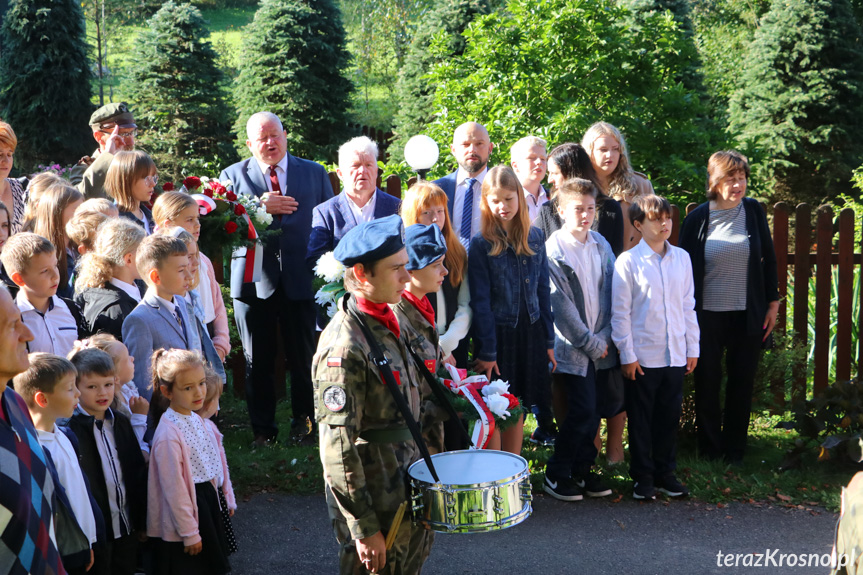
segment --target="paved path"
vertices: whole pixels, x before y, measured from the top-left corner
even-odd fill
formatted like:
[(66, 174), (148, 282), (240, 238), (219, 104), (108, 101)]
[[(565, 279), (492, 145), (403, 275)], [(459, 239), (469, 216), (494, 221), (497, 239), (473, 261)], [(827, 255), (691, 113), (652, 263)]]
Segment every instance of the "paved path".
[[(689, 501), (638, 503), (625, 499), (615, 504), (607, 500), (563, 503), (542, 495), (536, 497), (533, 515), (523, 524), (500, 532), (470, 535), (438, 535), (423, 575), (589, 574), (644, 575), (759, 573), (767, 575), (828, 574), (829, 568), (778, 566), (780, 554), (829, 554), (837, 515), (820, 509), (809, 511), (731, 503), (727, 508)], [(243, 503), (233, 519), (241, 551), (232, 558), (235, 575), (307, 574), (337, 573), (336, 546), (322, 496), (258, 495)], [(717, 553), (749, 554), (775, 550), (775, 567), (717, 567)]]

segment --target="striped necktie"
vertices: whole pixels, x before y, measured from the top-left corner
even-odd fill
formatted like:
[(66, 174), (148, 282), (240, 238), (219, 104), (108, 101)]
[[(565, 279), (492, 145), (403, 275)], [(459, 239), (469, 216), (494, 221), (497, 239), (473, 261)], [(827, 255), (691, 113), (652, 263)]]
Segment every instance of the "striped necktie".
[(465, 192), (462, 208), (461, 216), (460, 235), (460, 240), (466, 249), (469, 247), (471, 237), (472, 221), (473, 195), (473, 190), (474, 184), (478, 181), (474, 178), (468, 178), (465, 182), (467, 188)]

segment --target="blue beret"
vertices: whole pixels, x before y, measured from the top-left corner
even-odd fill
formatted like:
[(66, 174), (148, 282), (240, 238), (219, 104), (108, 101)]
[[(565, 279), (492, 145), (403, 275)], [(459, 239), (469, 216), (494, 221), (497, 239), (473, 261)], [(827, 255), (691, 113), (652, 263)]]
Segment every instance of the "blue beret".
[(397, 215), (393, 215), (362, 223), (348, 231), (334, 250), (334, 258), (347, 267), (353, 266), (357, 263), (369, 263), (383, 259), (396, 253), (404, 248), (405, 232), (401, 217)]
[(425, 225), (415, 224), (408, 227), (405, 234), (406, 238), (405, 243), (409, 260), (406, 269), (411, 270), (418, 270), (427, 267), (445, 255), (447, 250), (446, 242), (439, 228), (436, 224)]

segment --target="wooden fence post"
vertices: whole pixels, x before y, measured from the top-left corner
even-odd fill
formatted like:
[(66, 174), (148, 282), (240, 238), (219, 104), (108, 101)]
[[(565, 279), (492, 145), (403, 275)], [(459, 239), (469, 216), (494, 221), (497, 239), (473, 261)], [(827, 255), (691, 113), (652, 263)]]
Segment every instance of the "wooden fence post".
[[(809, 260), (811, 229), (811, 207), (807, 204), (803, 203), (798, 205), (795, 211), (795, 233), (794, 278), (793, 323), (796, 341), (805, 347), (808, 343), (808, 291), (810, 271)], [(796, 369), (796, 375), (792, 389), (792, 403), (806, 398), (807, 372), (805, 362)]]
[[(773, 235), (774, 249), (777, 261), (777, 269), (778, 289), (780, 300), (779, 311), (777, 317), (776, 328), (784, 333), (787, 328), (787, 295), (788, 277), (789, 219), (790, 207), (784, 202), (779, 202), (774, 206), (773, 223)], [(770, 384), (775, 403), (777, 413), (784, 411), (785, 403), (785, 376), (779, 376)]]
[(836, 381), (847, 381), (851, 378), (852, 350), (852, 326), (853, 322), (852, 309), (854, 270), (854, 225), (855, 215), (853, 209), (847, 208), (841, 211), (839, 217), (839, 229), (837, 289), (838, 293), (837, 312), (836, 357)]
[(813, 395), (817, 395), (826, 388), (829, 382), (830, 307), (831, 302), (833, 213), (832, 208), (828, 205), (822, 205), (817, 209), (816, 236), (817, 245), (816, 254), (816, 282), (814, 352), (814, 378)]

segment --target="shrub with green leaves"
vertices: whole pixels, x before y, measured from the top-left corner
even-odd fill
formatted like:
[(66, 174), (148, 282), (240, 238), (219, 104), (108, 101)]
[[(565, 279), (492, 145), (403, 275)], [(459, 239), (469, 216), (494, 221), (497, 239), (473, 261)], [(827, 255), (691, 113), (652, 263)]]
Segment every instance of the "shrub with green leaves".
[(794, 414), (794, 426), (802, 438), (817, 447), (819, 460), (838, 459), (858, 463), (863, 462), (863, 382), (857, 380), (835, 382), (815, 398), (801, 403), (796, 408)]

